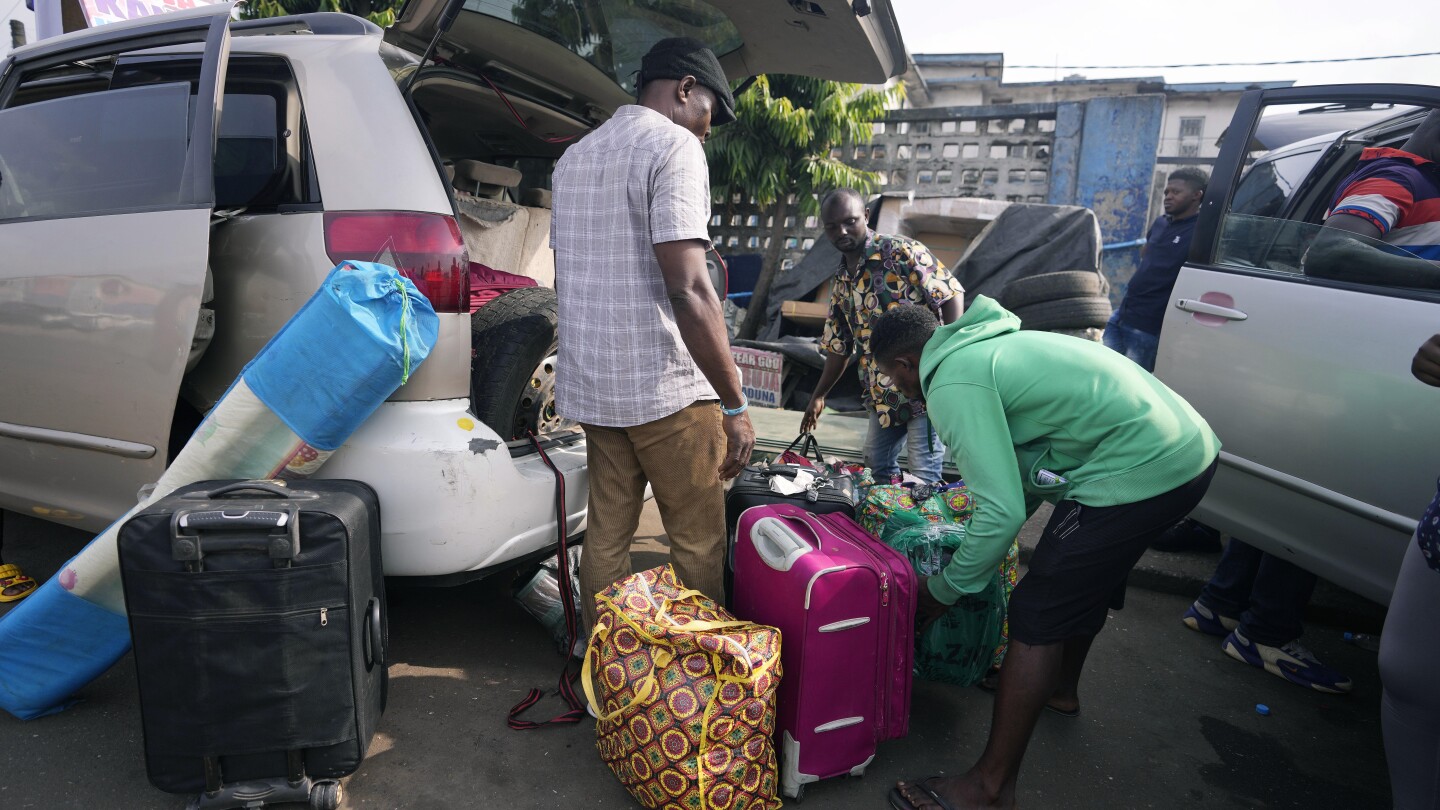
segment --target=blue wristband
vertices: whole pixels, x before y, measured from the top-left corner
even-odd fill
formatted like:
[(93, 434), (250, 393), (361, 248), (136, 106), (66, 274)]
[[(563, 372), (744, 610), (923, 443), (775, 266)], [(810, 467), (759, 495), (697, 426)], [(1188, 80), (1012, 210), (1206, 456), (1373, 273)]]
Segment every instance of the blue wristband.
[(740, 405), (732, 410), (724, 407), (723, 402), (720, 403), (722, 414), (727, 417), (736, 416), (745, 412), (748, 408), (748, 400), (742, 391), (742, 399)]

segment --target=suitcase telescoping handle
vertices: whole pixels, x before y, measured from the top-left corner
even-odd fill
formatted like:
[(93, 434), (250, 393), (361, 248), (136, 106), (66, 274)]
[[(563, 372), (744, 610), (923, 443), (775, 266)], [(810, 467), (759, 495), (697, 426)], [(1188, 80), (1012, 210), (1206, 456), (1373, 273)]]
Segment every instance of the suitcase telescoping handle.
[[(774, 517), (766, 517), (756, 521), (751, 530), (752, 542), (761, 559), (771, 568), (778, 571), (789, 571), (802, 556), (820, 545), (818, 535), (812, 527), (802, 520), (784, 520)], [(796, 523), (803, 525), (815, 540), (814, 546), (798, 535), (791, 526)]]
[(250, 552), (267, 554), (277, 568), (290, 567), (300, 551), (298, 511), (293, 509), (221, 509), (184, 511), (174, 514), (172, 529), (172, 560), (185, 563), (187, 571), (201, 571), (204, 567), (204, 559), (208, 554), (228, 552)]

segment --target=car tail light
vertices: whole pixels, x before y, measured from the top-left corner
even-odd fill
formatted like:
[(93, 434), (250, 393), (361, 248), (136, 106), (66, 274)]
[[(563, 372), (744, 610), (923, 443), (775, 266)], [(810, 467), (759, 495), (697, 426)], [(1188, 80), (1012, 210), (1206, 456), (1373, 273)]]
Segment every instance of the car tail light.
[(413, 212), (342, 212), (325, 214), (324, 223), (327, 255), (336, 265), (344, 261), (380, 261), (394, 265), (401, 274), (410, 279), (429, 300), (437, 312), (457, 313), (469, 311), (469, 257), (455, 219), (447, 215)]

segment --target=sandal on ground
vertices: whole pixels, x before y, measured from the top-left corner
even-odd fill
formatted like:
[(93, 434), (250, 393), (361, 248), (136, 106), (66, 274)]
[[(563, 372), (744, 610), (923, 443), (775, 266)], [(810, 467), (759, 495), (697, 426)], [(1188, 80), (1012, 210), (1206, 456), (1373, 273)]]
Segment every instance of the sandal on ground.
[[(0, 568), (0, 603), (15, 602), (27, 596), (35, 591), (38, 585), (34, 579), (22, 573), (19, 567), (13, 564), (2, 564)], [(3, 592), (14, 587), (24, 588), (18, 593), (7, 595)]]
[[(917, 788), (923, 792), (937, 805), (943, 810), (956, 810), (953, 806), (928, 786), (942, 777), (932, 776), (908, 784)], [(892, 787), (888, 796), (890, 806), (895, 810), (917, 810), (916, 806), (902, 793), (898, 787)]]

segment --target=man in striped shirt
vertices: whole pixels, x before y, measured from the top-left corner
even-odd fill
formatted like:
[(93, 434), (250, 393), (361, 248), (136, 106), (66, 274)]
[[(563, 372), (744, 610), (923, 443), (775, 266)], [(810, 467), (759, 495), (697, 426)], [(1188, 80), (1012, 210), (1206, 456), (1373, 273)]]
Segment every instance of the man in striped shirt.
[[(1341, 183), (1324, 224), (1326, 229), (1306, 257), (1305, 270), (1311, 276), (1390, 286), (1440, 288), (1440, 110), (1431, 112), (1401, 148), (1366, 148), (1355, 171)], [(1345, 231), (1401, 250), (1392, 253), (1376, 250), (1364, 241), (1346, 238), (1334, 231)]]

